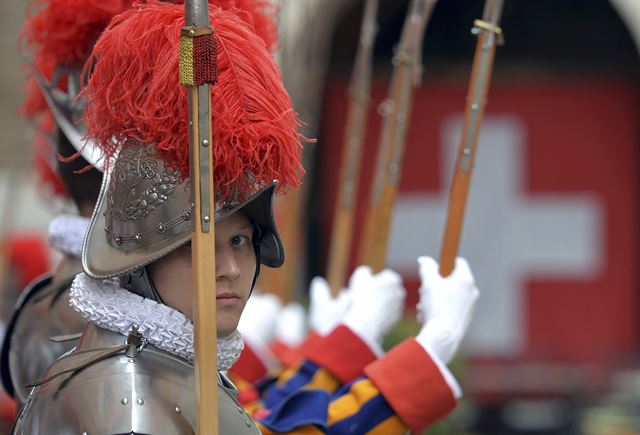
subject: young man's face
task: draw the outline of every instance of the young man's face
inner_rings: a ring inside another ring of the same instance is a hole
[[[217,301],[217,332],[219,337],[227,336],[235,330],[250,293],[256,269],[256,259],[252,240],[254,227],[244,214],[237,212],[215,224],[216,287]],[[193,319],[193,306],[195,289],[191,264],[191,245],[186,245],[148,266],[150,276],[164,302]]]

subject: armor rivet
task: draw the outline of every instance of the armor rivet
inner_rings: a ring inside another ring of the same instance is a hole
[[[243,411],[242,407],[239,406],[238,409],[239,412],[242,413],[243,413]]]
[[[191,213],[190,210],[185,210],[183,213],[183,218],[187,221],[189,221],[191,217]]]
[[[478,103],[473,103],[471,106],[471,110],[473,111],[477,111],[479,108],[479,107]]]
[[[115,239],[115,241],[117,245],[121,245],[122,243],[122,238],[120,236],[116,236]]]
[[[251,421],[249,420],[246,421],[247,427],[251,427]]]
[[[469,156],[471,154],[471,150],[468,148],[464,148],[463,151],[464,156]]]
[[[398,169],[398,166],[396,164],[392,164],[390,165],[389,166],[389,171],[392,175],[393,174],[397,173]]]
[[[144,400],[142,398],[138,398],[136,401],[137,404],[141,406],[144,405]]]
[[[157,230],[159,233],[163,233],[165,230],[165,228],[163,224],[158,224],[157,226]]]
[[[194,34],[195,36],[195,31],[194,29],[190,29],[189,32],[189,34],[193,36]]]
[[[204,216],[204,218],[203,219],[205,223],[209,223],[210,221],[210,217],[208,216]]]
[[[137,243],[141,243],[142,241],[142,235],[140,233],[136,233],[135,236],[134,236]]]
[[[122,405],[126,405],[128,404],[128,400],[126,397],[121,399],[121,403]]]
[[[176,413],[181,414],[181,408],[178,406],[176,406],[175,409]]]
[[[202,142],[202,146],[204,147],[208,147],[209,143],[210,142],[206,139],[205,138]]]
[[[104,231],[105,229],[105,232],[109,233],[111,230],[109,226],[105,226]]]
[[[88,435],[88,433],[87,432],[83,432],[82,435]]]

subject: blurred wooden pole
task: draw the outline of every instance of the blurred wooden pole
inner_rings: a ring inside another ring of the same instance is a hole
[[[410,122],[414,88],[419,85],[422,71],[422,45],[424,32],[436,0],[412,0],[402,31],[400,42],[393,59],[394,67],[388,97],[381,105],[383,116],[382,132],[380,136],[373,184],[369,203],[365,216],[364,227],[359,250],[359,264],[370,265],[375,273],[384,268],[392,213],[401,173],[401,169],[405,146],[406,134]]]
[[[482,20],[476,20],[472,31],[478,37],[467,97],[462,134],[458,149],[454,175],[450,192],[448,212],[441,249],[439,268],[440,275],[446,277],[454,270],[464,218],[467,199],[481,125],[487,100],[494,60],[496,43],[503,36],[499,24],[503,4],[503,0],[486,0],[485,7]]]
[[[332,230],[328,260],[328,282],[335,297],[345,283],[351,244],[361,162],[363,151],[363,144],[366,133],[367,115],[370,99],[370,91],[372,71],[372,56],[377,29],[376,18],[378,7],[378,0],[366,0],[365,8],[361,26],[359,42],[349,88],[349,102],[347,120],[343,145],[343,150]]]

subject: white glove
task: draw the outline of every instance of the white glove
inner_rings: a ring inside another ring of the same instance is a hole
[[[351,295],[349,291],[342,290],[335,299],[332,297],[330,288],[328,283],[323,277],[314,277],[310,284],[309,324],[311,329],[320,335],[327,335],[342,321],[351,303]]]
[[[306,335],[306,314],[304,309],[298,302],[290,302],[283,307],[276,320],[274,335],[274,339],[278,340],[291,347],[296,347],[302,342]]]
[[[390,269],[386,269],[374,276],[370,267],[366,266],[359,266],[350,277],[349,288],[352,293],[352,305],[345,317],[343,323],[362,338],[370,345],[374,345],[378,348],[382,344],[382,340],[392,327],[398,322],[402,315],[406,293],[402,283],[401,277]]]
[[[277,317],[281,309],[281,303],[279,297],[274,294],[266,293],[265,294],[254,292],[248,300],[240,319],[238,329],[252,344],[259,346],[267,346],[272,339],[275,328]]]
[[[446,278],[441,277],[438,270],[438,264],[432,257],[419,257],[418,260],[421,280],[422,284],[420,288],[420,302],[418,306],[418,314],[425,322],[416,339],[430,353],[440,359],[444,364],[448,364],[455,354],[463,338],[472,316],[475,303],[479,295],[479,291],[475,284],[470,268],[466,260],[462,258],[457,258],[454,271]]]

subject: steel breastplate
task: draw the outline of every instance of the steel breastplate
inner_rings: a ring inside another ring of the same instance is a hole
[[[14,434],[54,433],[59,434],[116,434],[125,433],[148,434],[192,434],[195,430],[195,390],[193,366],[183,359],[148,345],[133,358],[121,353],[93,363],[85,368],[58,376],[33,389],[14,427]],[[228,380],[219,376],[218,385],[220,434],[260,434],[258,429],[236,400],[237,391]],[[76,350],[70,355],[53,364],[47,374],[55,373],[63,365],[73,365],[74,359],[81,360],[85,351],[123,345],[125,337],[90,324],[85,330]]]
[[[50,337],[81,333],[87,323],[83,318],[69,307],[69,287],[74,277],[81,270],[80,261],[67,259],[68,267],[56,278],[44,287],[34,286],[30,288],[21,303],[17,305],[12,318],[12,327],[6,339],[7,354],[2,357],[2,365],[6,364],[13,389],[13,395],[21,407],[24,403],[31,389],[24,386],[40,378],[56,359],[74,347],[75,341],[53,342]]]

